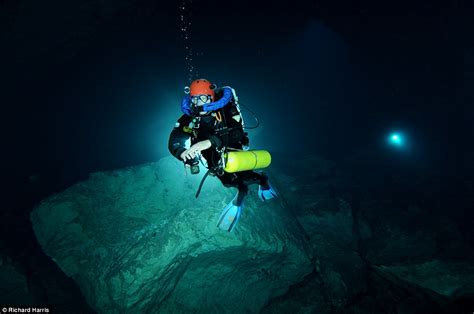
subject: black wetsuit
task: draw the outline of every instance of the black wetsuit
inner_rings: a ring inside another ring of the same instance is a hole
[[[194,117],[186,115],[182,115],[178,120],[175,127],[170,134],[169,143],[169,150],[171,154],[181,161],[180,155],[186,150],[185,143],[191,137],[191,145],[204,140],[210,140],[212,146],[208,149],[202,151],[201,154],[206,160],[209,168],[211,169],[217,166],[221,158],[220,150],[224,148],[231,148],[242,150],[243,145],[248,145],[248,138],[242,127],[242,117],[239,110],[232,99],[229,103],[222,108],[202,116],[197,116],[199,127],[194,127],[192,130],[188,128]],[[253,184],[259,184],[265,187],[268,187],[268,179],[265,174],[252,171],[244,171],[235,173],[215,173],[225,187],[238,187],[238,196],[236,200],[236,206],[241,204],[248,191],[248,185]],[[222,98],[222,93],[216,92],[216,99]]]

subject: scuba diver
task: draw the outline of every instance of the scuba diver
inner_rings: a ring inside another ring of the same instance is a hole
[[[186,94],[181,103],[181,108],[184,114],[179,118],[169,137],[169,150],[172,155],[184,163],[186,167],[191,169],[191,174],[199,173],[199,163],[201,155],[206,161],[208,170],[201,182],[196,196],[197,198],[205,179],[208,174],[215,176],[222,182],[225,187],[234,187],[238,190],[234,198],[223,210],[217,225],[222,230],[232,231],[237,223],[244,205],[244,199],[248,192],[248,185],[253,184],[259,184],[258,195],[260,199],[264,201],[277,197],[277,194],[269,183],[268,177],[264,174],[249,170],[234,172],[225,172],[226,153],[232,151],[240,152],[248,148],[249,141],[248,134],[244,132],[244,124],[235,90],[227,86],[219,88],[205,79],[197,79],[191,83],[190,87],[185,89]],[[191,146],[187,150],[185,142],[191,139]]]

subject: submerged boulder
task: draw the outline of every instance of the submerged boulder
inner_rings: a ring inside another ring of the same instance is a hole
[[[424,262],[410,264],[406,263],[401,265],[379,266],[381,270],[392,274],[403,280],[430,290],[438,294],[446,297],[455,298],[461,297],[465,294],[472,294],[474,291],[474,264],[471,262],[452,262],[437,260],[432,260]]]
[[[304,170],[295,167],[294,173],[301,174],[297,177],[286,176],[282,175],[275,176],[278,186],[294,187],[286,190],[282,197],[298,222],[302,227],[311,245],[312,252],[315,257],[315,271],[298,285],[294,286],[286,298],[275,300],[271,306],[267,308],[269,313],[286,313],[295,311],[299,308],[306,312],[331,313],[338,311],[343,311],[352,300],[367,290],[368,267],[359,250],[359,242],[364,241],[371,235],[371,230],[364,221],[355,217],[353,208],[347,201],[334,194],[328,186],[326,179],[321,179],[323,173],[329,173],[332,164],[328,162],[321,162],[317,157],[305,159],[296,165]],[[312,173],[311,168],[317,169]]]
[[[233,198],[233,191],[225,188],[215,177],[208,177],[198,200],[194,196],[203,174],[196,176],[184,173],[180,162],[170,157],[157,162],[114,171],[94,173],[88,179],[44,200],[31,212],[31,219],[36,236],[43,249],[65,273],[76,281],[89,304],[99,312],[113,313],[126,312],[181,312],[186,311],[209,312],[257,312],[271,300],[287,292],[290,286],[300,281],[313,270],[309,251],[300,226],[294,217],[288,213],[279,199],[263,203],[256,197],[253,188],[246,200],[246,206],[236,229],[231,233],[219,230],[216,225],[221,209]]]

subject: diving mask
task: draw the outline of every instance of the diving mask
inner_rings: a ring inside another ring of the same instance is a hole
[[[212,96],[210,95],[201,94],[203,95],[199,95],[191,96],[191,103],[192,111],[196,113],[204,114],[208,113],[207,112],[203,110],[203,106],[212,102]]]

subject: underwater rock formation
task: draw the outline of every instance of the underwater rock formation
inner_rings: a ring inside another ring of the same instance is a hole
[[[302,230],[296,219],[285,211],[278,201],[262,203],[252,189],[246,201],[246,207],[235,231],[230,233],[219,230],[216,225],[221,210],[232,197],[232,191],[223,187],[216,178],[208,177],[199,198],[195,199],[194,194],[202,176],[186,175],[178,161],[169,156],[157,162],[114,171],[94,173],[88,179],[42,201],[31,213],[31,219],[36,236],[43,249],[65,273],[76,281],[89,304],[97,311],[103,313],[136,312],[181,312],[189,311],[206,312],[257,312],[271,300],[286,293],[291,285],[301,281],[313,268]]]
[[[301,282],[293,286],[285,296],[275,299],[264,309],[265,313],[313,312],[326,313],[460,313],[472,303],[473,290],[472,283],[472,262],[465,258],[471,248],[463,239],[453,220],[447,216],[429,212],[430,208],[421,208],[409,203],[405,205],[395,198],[388,198],[383,194],[376,193],[372,186],[380,186],[376,176],[354,182],[342,175],[330,170],[331,164],[314,158],[307,158],[290,166],[283,165],[278,169],[272,166],[278,186],[292,186],[281,195],[287,209],[292,211],[309,239],[316,265],[315,270]],[[446,262],[457,259],[461,262]]]
[[[303,175],[297,178],[281,175],[275,176],[280,186],[287,186],[291,184],[294,188],[281,195],[285,202],[285,207],[293,212],[297,220],[301,225],[311,245],[315,263],[315,269],[312,274],[306,277],[304,281],[293,287],[284,298],[276,299],[265,309],[267,313],[286,313],[298,311],[324,313],[332,313],[343,310],[357,296],[365,292],[367,288],[368,267],[358,251],[359,238],[365,239],[371,234],[368,226],[362,223],[358,227],[362,232],[355,232],[356,221],[353,216],[354,212],[350,204],[345,200],[335,196],[327,186],[326,179],[332,165],[326,161],[316,158],[307,158],[298,166],[301,166]],[[315,165],[315,171],[309,171],[311,165]]]
[[[138,312],[251,312],[274,313],[305,312],[332,313],[456,313],[470,306],[473,292],[472,263],[460,259],[459,251],[466,252],[470,250],[451,217],[428,214],[427,209],[371,193],[359,184],[351,189],[349,180],[332,171],[334,165],[319,158],[307,158],[284,169],[276,163],[268,171],[273,185],[279,192],[279,198],[263,204],[256,196],[256,186],[251,187],[241,219],[233,234],[222,231],[215,227],[221,210],[233,196],[234,191],[226,188],[214,177],[208,177],[198,200],[194,195],[203,175],[186,174],[180,162],[170,157],[156,162],[113,171],[93,173],[88,179],[44,200],[30,214],[36,236],[43,249],[67,275],[77,283],[89,304],[99,313]],[[372,177],[367,184],[379,185]]]
[[[454,298],[461,297],[465,294],[472,294],[474,291],[474,264],[463,262],[448,262],[436,260],[432,260],[427,262],[422,263],[388,266],[379,267],[384,271],[392,274],[406,281],[431,290],[443,296]]]

